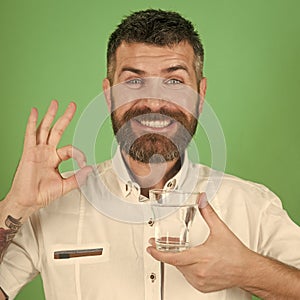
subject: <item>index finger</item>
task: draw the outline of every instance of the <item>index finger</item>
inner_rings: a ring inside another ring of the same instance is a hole
[[[68,106],[64,113],[57,121],[54,125],[50,132],[48,140],[48,144],[51,145],[57,146],[65,130],[71,121],[75,113],[76,109],[76,105],[74,102],[70,102]]]
[[[32,108],[28,120],[26,128],[24,143],[24,148],[26,148],[37,145],[36,144],[36,127],[38,116],[38,112],[36,108]]]

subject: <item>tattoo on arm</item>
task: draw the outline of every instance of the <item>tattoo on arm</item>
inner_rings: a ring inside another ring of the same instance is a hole
[[[0,263],[2,262],[4,254],[9,245],[13,239],[15,235],[19,229],[22,225],[21,220],[21,218],[17,219],[13,218],[12,216],[8,215],[5,221],[5,224],[8,229],[2,228],[0,228]]]

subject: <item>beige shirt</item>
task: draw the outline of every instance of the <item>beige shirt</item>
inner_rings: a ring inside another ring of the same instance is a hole
[[[83,190],[75,190],[35,213],[21,229],[8,249],[0,268],[0,285],[12,300],[24,284],[40,273],[43,279],[45,295],[48,300],[82,299],[87,300],[104,299],[161,300],[161,264],[150,256],[146,251],[149,238],[154,236],[154,226],[147,209],[147,199],[140,195],[140,187],[133,182],[127,172],[119,151],[114,159],[98,165],[98,173],[90,176]],[[180,171],[174,178],[167,182],[165,188],[174,189],[206,191],[209,195],[210,203],[218,214],[243,243],[256,252],[273,257],[300,268],[300,228],[292,222],[281,206],[280,200],[264,186],[215,172],[205,166],[191,163],[186,158]],[[192,287],[175,267],[166,264],[164,274],[164,300],[200,299],[231,300],[251,299],[251,295],[238,288],[203,294]],[[193,245],[203,243],[209,234],[208,227],[198,212],[191,230],[191,238]],[[90,253],[86,256],[57,259],[64,256],[61,251],[81,251],[85,253],[88,248]],[[90,255],[99,251],[100,255]]]

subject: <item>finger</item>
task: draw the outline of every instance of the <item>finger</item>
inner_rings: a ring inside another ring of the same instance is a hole
[[[84,168],[86,165],[86,157],[83,152],[76,148],[71,145],[67,145],[69,146],[65,146],[59,149],[57,149],[57,154],[62,162],[71,158],[75,159],[77,163],[80,168]]]
[[[203,208],[208,204],[207,197],[206,193],[205,192],[201,192],[203,193],[200,193],[197,199],[197,203],[199,207],[199,208]]]
[[[78,172],[70,177],[63,180],[63,195],[71,191],[72,190],[81,186],[85,183],[88,176],[93,170],[91,166],[86,166],[78,171]]]
[[[71,145],[68,145],[57,150],[57,154],[62,162],[63,161],[64,161],[71,158],[75,159],[75,160],[80,168],[80,170],[75,174],[70,177],[63,180],[63,194],[65,194],[70,191],[76,188],[77,188],[85,183],[87,177],[92,171],[93,170],[91,166],[86,166],[86,158],[83,152],[76,148]]]
[[[38,116],[38,112],[36,108],[32,108],[28,120],[26,128],[24,143],[24,148],[26,148],[31,147],[36,145],[36,127]]]
[[[148,242],[152,245],[151,246],[155,247],[155,239],[154,238],[150,238]]]
[[[48,109],[37,130],[37,143],[40,144],[46,143],[48,138],[51,126],[52,123],[56,115],[58,108],[58,103],[56,100],[52,100],[50,105]]]
[[[224,224],[212,207],[209,203],[208,204],[207,198],[205,193],[203,193],[198,204],[198,207],[201,214],[204,219],[208,225],[212,233],[216,228],[218,228]]]
[[[193,264],[197,262],[199,254],[197,256],[197,251],[200,251],[200,246],[196,248],[191,248],[187,250],[180,252],[175,253],[171,252],[165,252],[157,250],[154,245],[152,245],[146,249],[149,254],[155,259],[162,262],[173,265],[174,266],[180,266]],[[153,243],[153,239],[150,239],[151,244]]]
[[[50,132],[48,139],[48,144],[56,146],[59,142],[65,130],[71,121],[74,115],[76,110],[76,106],[74,102],[71,102],[68,106],[64,113],[57,121],[54,125]]]

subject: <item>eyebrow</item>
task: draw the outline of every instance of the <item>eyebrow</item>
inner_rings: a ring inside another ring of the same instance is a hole
[[[119,74],[119,75],[122,74],[122,73],[128,71],[126,72],[130,72],[140,75],[145,75],[146,72],[142,70],[131,67],[124,66],[121,70]]]
[[[186,66],[182,65],[178,64],[180,65],[177,65],[163,69],[162,72],[165,73],[170,73],[174,72],[178,70],[182,70],[186,72],[188,74],[190,74],[188,69]],[[130,72],[134,73],[138,75],[145,75],[146,73],[145,71],[135,68],[127,66],[124,66],[120,71],[119,76],[124,72]]]
[[[163,73],[170,73],[174,72],[178,70],[182,70],[188,73],[189,75],[189,71],[187,67],[183,65],[174,65],[176,66],[169,67],[163,70]]]

